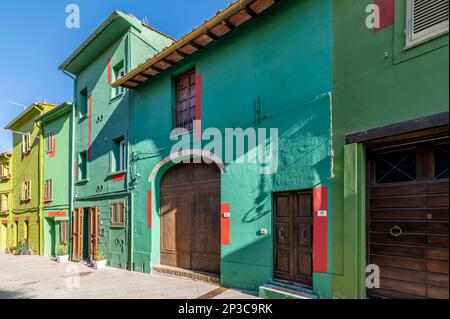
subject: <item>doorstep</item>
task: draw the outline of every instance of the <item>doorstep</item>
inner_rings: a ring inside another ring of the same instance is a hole
[[[291,285],[271,281],[270,283],[264,285],[259,287],[259,296],[266,299],[317,299],[318,297],[314,294],[312,290],[307,289]]]
[[[153,272],[160,274],[172,276],[176,277],[180,277],[187,278],[198,281],[202,281],[210,283],[219,284],[220,282],[220,276],[216,274],[207,273],[193,270],[189,270],[170,266],[162,265],[154,265],[152,268]]]

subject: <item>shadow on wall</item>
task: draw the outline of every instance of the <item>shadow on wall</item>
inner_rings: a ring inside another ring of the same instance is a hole
[[[32,297],[23,292],[18,291],[14,291],[10,290],[0,289],[0,299],[29,299]]]
[[[244,246],[226,253],[222,252],[221,271],[222,283],[223,285],[235,288],[255,291],[261,285],[267,282],[272,277],[272,268],[271,264],[272,256],[272,251],[268,248],[272,246],[272,236],[270,233],[266,235],[259,235],[259,238]]]

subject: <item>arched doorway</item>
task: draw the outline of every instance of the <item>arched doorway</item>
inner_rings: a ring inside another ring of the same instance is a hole
[[[161,260],[161,264],[176,267],[213,273],[220,274],[220,169],[214,164],[188,164],[182,163],[171,168],[162,176],[160,194]]]

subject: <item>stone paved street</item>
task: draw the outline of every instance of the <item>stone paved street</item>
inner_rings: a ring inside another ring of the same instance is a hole
[[[213,284],[188,279],[171,277],[157,274],[146,274],[133,272],[107,267],[103,269],[96,270],[81,264],[71,262],[59,264],[48,257],[32,256],[17,256],[0,253],[0,299],[15,298],[87,298],[91,299],[104,298],[132,298],[141,299],[162,298],[185,299],[205,298],[205,295],[221,299],[238,299],[257,298],[252,292],[243,292],[232,289],[225,289]]]

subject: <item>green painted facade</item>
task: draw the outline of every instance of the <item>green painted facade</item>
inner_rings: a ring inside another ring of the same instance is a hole
[[[123,141],[127,146],[129,138],[129,94],[125,91],[119,94],[109,84],[119,76],[115,72],[123,68],[124,72],[128,72],[171,43],[171,39],[143,24],[139,20],[119,12],[114,12],[59,68],[76,76],[74,83],[74,103],[75,107],[74,124],[74,209],[83,208],[85,212],[85,224],[88,228],[88,207],[99,207],[100,231],[99,248],[107,257],[109,266],[130,269],[129,252],[130,248],[129,241],[131,227],[128,223],[128,217],[124,227],[112,227],[110,221],[110,211],[112,203],[123,203],[128,216],[132,210],[130,199],[131,194],[126,179],[121,177],[127,174],[127,165],[121,171],[116,168],[116,155],[117,141]],[[85,233],[84,259],[88,256],[87,233]],[[127,150],[124,156],[128,156]]]
[[[45,145],[49,144],[53,144],[51,149],[45,149],[43,159],[44,170],[43,187],[45,187],[46,181],[51,181],[51,185],[52,190],[47,201],[44,196],[43,205],[44,223],[43,227],[44,239],[44,255],[51,256],[55,255],[55,246],[62,244],[61,235],[61,222],[70,222],[72,181],[71,166],[72,150],[71,145],[73,124],[72,119],[73,108],[71,104],[65,103],[45,114],[38,119],[43,130],[44,141]],[[49,142],[50,136],[53,143]]]
[[[12,167],[10,159],[12,155],[9,153],[0,153],[0,251],[5,250],[8,246],[8,242],[10,239],[8,235],[9,231],[8,230],[9,219],[8,219],[11,209],[10,201],[11,199],[11,179]]]
[[[374,2],[370,0],[335,0],[334,5],[334,75],[333,128],[334,171],[332,198],[333,202],[332,240],[333,248],[331,259],[333,277],[332,284],[334,297],[360,298],[365,296],[365,267],[366,263],[365,246],[365,208],[366,204],[365,197],[366,169],[364,144],[345,145],[345,134],[378,127],[448,111],[449,107],[448,56],[448,34],[431,40],[405,51],[406,0],[395,0],[394,24],[376,32],[366,27],[366,7]]]
[[[43,254],[43,219],[42,210],[43,206],[42,197],[42,176],[43,143],[42,130],[35,119],[54,108],[54,105],[39,103],[34,103],[24,111],[9,124],[6,128],[13,131],[13,148],[11,160],[12,168],[11,190],[12,194],[11,202],[12,214],[10,214],[10,220],[9,235],[11,239],[9,242],[9,247],[14,247],[25,240],[28,240],[28,247],[36,254]],[[22,197],[22,186],[24,182],[30,182],[31,184],[29,200]],[[30,147],[28,152],[23,152],[23,146],[22,135],[30,133]]]
[[[133,260],[136,270],[149,272],[152,265],[160,264],[160,182],[165,173],[174,163],[170,162],[162,166],[151,183],[147,180],[156,165],[170,153],[175,141],[170,140],[172,125],[172,106],[175,102],[175,77],[192,68],[202,77],[202,127],[204,132],[209,128],[218,128],[225,137],[225,129],[239,127],[243,129],[278,128],[279,154],[277,170],[272,174],[259,174],[263,165],[259,163],[240,164],[235,156],[230,163],[225,163],[226,172],[221,175],[221,204],[230,204],[230,245],[223,245],[221,249],[221,284],[228,287],[256,290],[273,278],[273,194],[282,191],[311,189],[322,186],[331,188],[331,145],[330,140],[332,72],[332,1],[283,1],[262,15],[162,73],[138,88],[132,91],[130,140],[131,144],[131,181],[135,187],[133,206]],[[313,292],[322,298],[331,295],[331,274],[316,272],[313,277]],[[152,229],[147,228],[147,201],[146,194],[150,190],[152,194]],[[267,129],[267,139],[258,140],[262,149],[268,152],[272,143]],[[261,122],[256,121],[255,105],[260,100],[262,105]],[[211,151],[225,162],[223,151],[219,148]],[[186,148],[193,137],[191,133],[183,138]],[[245,154],[249,155],[252,151],[246,145]],[[330,222],[334,218],[330,209],[328,216]]]

